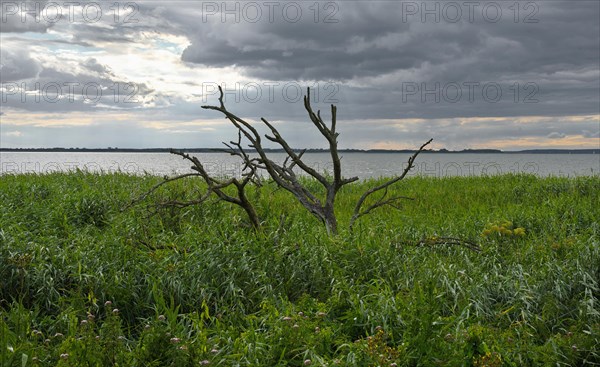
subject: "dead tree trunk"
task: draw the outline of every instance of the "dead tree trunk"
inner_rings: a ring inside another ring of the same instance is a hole
[[[251,124],[227,110],[223,101],[223,92],[220,87],[219,106],[202,106],[202,108],[215,110],[221,112],[244,136],[250,142],[249,146],[255,149],[259,157],[254,163],[258,167],[265,169],[276,184],[294,195],[303,206],[326,226],[328,233],[337,235],[338,229],[334,206],[336,195],[341,187],[359,179],[355,177],[346,179],[342,177],[340,157],[338,153],[336,125],[336,107],[331,104],[331,126],[327,126],[321,117],[320,110],[315,113],[310,104],[310,88],[304,98],[304,106],[312,122],[329,143],[329,150],[333,166],[333,179],[330,180],[305,163],[302,158],[305,151],[297,152],[293,149],[272,124],[262,117],[261,121],[270,131],[272,135],[265,135],[265,138],[280,145],[288,156],[282,164],[274,162],[268,157],[262,144],[262,138],[256,129]],[[325,197],[320,199],[316,194],[307,189],[299,180],[294,170],[296,166],[315,179],[324,187]]]

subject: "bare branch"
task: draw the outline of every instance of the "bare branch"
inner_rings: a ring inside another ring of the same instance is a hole
[[[170,200],[157,203],[157,207],[174,207],[181,208],[202,203],[208,199],[213,193],[222,200],[242,207],[247,214],[252,224],[255,229],[260,227],[260,221],[256,212],[253,206],[248,199],[245,192],[245,188],[249,181],[254,180],[256,172],[259,166],[256,163],[244,150],[241,143],[242,135],[243,131],[240,129],[238,133],[238,141],[225,145],[231,149],[228,152],[241,158],[244,162],[244,167],[245,173],[239,181],[236,177],[225,180],[217,179],[209,174],[198,158],[182,151],[171,149],[169,153],[181,156],[184,159],[192,163],[191,169],[197,172],[184,174],[169,178],[166,178],[141,196],[136,200],[134,200],[130,206],[143,200],[162,185],[187,177],[195,176],[199,176],[203,178],[207,186],[207,191],[198,199],[186,201]],[[237,191],[237,196],[233,196],[226,193],[222,190],[232,185],[235,186]]]
[[[242,182],[234,178],[230,183],[239,188],[244,186],[252,177],[256,177],[257,170],[264,169],[278,186],[293,194],[306,209],[325,224],[329,233],[337,234],[337,221],[334,208],[336,195],[344,185],[357,181],[359,177],[343,178],[337,139],[339,135],[336,131],[337,119],[337,109],[335,105],[331,105],[331,122],[329,126],[324,121],[319,110],[315,113],[310,102],[310,88],[304,97],[304,107],[311,121],[320,133],[328,142],[333,170],[333,178],[327,177],[308,165],[303,159],[304,151],[298,152],[293,149],[274,125],[264,118],[260,119],[263,125],[269,129],[270,134],[263,136],[268,140],[282,147],[287,156],[282,164],[275,162],[269,158],[262,144],[261,136],[252,124],[230,112],[225,108],[223,91],[220,86],[219,106],[201,106],[205,108],[221,112],[238,130],[238,142],[224,143],[230,154],[240,157],[244,162],[244,170]],[[356,204],[350,223],[350,229],[357,219],[369,213],[375,209],[386,205],[396,207],[399,200],[408,198],[400,196],[388,197],[388,187],[403,179],[413,166],[415,158],[431,141],[424,143],[409,159],[407,166],[400,175],[365,192]],[[320,183],[324,191],[324,198],[310,191],[299,179],[294,171],[296,167]],[[224,200],[240,204],[215,187],[219,182],[203,173],[203,168],[197,160],[192,160],[194,169],[202,174],[212,191]],[[259,158],[250,158],[241,145],[242,136],[250,142],[249,146],[255,149]],[[383,191],[382,196],[374,203],[363,209],[364,201],[374,193]],[[192,158],[183,155],[187,160]]]
[[[164,180],[154,186],[143,194],[137,198],[132,200],[128,205],[121,209],[121,211],[124,211],[144,200],[151,194],[163,185],[168,183],[174,181],[188,177],[197,176],[201,175],[197,173],[188,173],[186,174],[182,174],[174,177],[168,178],[164,178]]]
[[[403,179],[414,166],[414,162],[416,158],[424,149],[428,145],[434,140],[430,139],[421,146],[408,160],[407,165],[401,174],[379,185],[368,190],[361,196],[356,205],[350,221],[350,227],[351,231],[356,220],[372,211],[372,210],[389,204],[390,200],[384,200],[388,192],[387,190],[390,186]],[[361,210],[366,199],[371,195],[381,190],[385,190],[383,196],[374,204],[370,206],[365,210]]]
[[[418,246],[422,246],[445,245],[457,245],[465,247],[471,250],[476,252],[480,252],[481,248],[475,243],[467,240],[457,238],[449,237],[440,237],[434,236],[432,237],[424,238],[417,243]]]
[[[210,192],[206,192],[208,193],[200,198],[195,200],[184,201],[172,200],[160,202],[156,204],[159,207],[173,207],[182,208],[186,207],[200,204],[206,201],[210,195]]]
[[[328,141],[333,165],[333,181],[329,179],[304,162],[302,158],[305,151],[297,153],[280,134],[276,127],[264,118],[260,120],[270,131],[270,135],[265,135],[266,139],[275,143],[282,147],[287,156],[283,164],[279,164],[269,159],[263,146],[259,133],[250,123],[228,111],[224,105],[222,88],[220,88],[219,106],[202,106],[203,108],[215,110],[221,112],[239,131],[250,142],[250,146],[256,150],[259,158],[251,161],[243,157],[238,149],[230,149],[244,158],[254,170],[265,169],[278,186],[293,194],[307,210],[324,223],[330,233],[337,234],[337,221],[334,211],[334,205],[336,194],[343,185],[356,181],[357,177],[343,179],[341,172],[341,161],[338,154],[336,126],[336,107],[331,105],[332,118],[331,127],[327,126],[321,117],[319,110],[315,115],[310,104],[310,89],[307,90],[307,94],[304,98],[304,105],[310,119],[324,138]],[[324,187],[325,197],[323,201],[302,184],[293,170],[296,166],[316,180]],[[237,144],[231,144],[238,148],[242,148]]]
[[[414,200],[414,198],[402,196],[397,196],[389,198],[388,198],[384,200],[382,199],[379,200],[375,203],[369,206],[365,209],[361,211],[357,218],[361,217],[361,216],[369,214],[374,209],[388,205],[396,209],[400,209],[400,207],[396,205],[397,202],[401,200]]]

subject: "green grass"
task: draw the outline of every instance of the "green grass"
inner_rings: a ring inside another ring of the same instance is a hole
[[[182,180],[162,188],[138,206],[122,211],[129,201],[158,182],[161,178],[76,172],[65,174],[1,176],[0,183],[0,360],[2,366],[304,366],[437,366],[567,366],[600,365],[600,178],[545,178],[523,175],[457,178],[410,178],[393,187],[396,193],[417,198],[403,203],[402,210],[382,209],[358,221],[353,234],[345,231],[353,205],[371,181],[344,187],[337,200],[341,233],[334,238],[287,193],[270,185],[250,193],[265,224],[261,232],[252,232],[241,209],[216,201],[180,210],[160,209],[152,216],[147,205],[162,199],[189,199],[203,190],[199,180]],[[417,245],[420,239],[445,236],[475,241],[483,250],[478,253],[457,245]],[[525,235],[483,235],[484,231],[507,220],[514,228],[524,228]]]

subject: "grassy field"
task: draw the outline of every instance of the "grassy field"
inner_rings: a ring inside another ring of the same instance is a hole
[[[248,227],[244,212],[226,203],[212,201],[199,206],[176,210],[147,207],[161,199],[190,198],[202,191],[197,180],[183,180],[167,185],[139,205],[122,211],[129,201],[158,182],[161,178],[75,172],[66,174],[0,176],[0,361],[2,366],[336,366],[600,366],[600,178],[540,178],[522,175],[457,178],[410,178],[395,186],[396,193],[417,198],[403,203],[402,210],[384,209],[360,220],[352,234],[343,229],[337,237],[328,237],[324,227],[300,207],[293,197],[271,185],[250,192],[265,225],[257,234]],[[341,229],[347,225],[354,202],[371,181],[345,186],[337,201]],[[479,252],[457,245],[439,243],[444,236],[473,241],[481,248]]]

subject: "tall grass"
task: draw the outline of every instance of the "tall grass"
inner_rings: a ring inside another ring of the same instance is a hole
[[[271,185],[250,193],[265,224],[262,231],[254,233],[240,210],[218,200],[180,210],[145,207],[161,199],[189,199],[203,188],[197,180],[182,180],[164,187],[142,204],[123,211],[131,199],[157,183],[161,178],[77,172],[65,174],[1,176],[0,187],[0,354],[1,366],[246,366],[354,365],[359,366],[451,366],[600,365],[600,178],[545,178],[523,175],[457,178],[408,178],[393,190],[417,200],[404,202],[402,210],[381,210],[360,220],[352,233],[343,230],[334,238],[287,193]],[[338,198],[340,226],[348,222],[353,204],[370,181],[344,187]],[[429,245],[421,239],[447,235],[474,241],[483,249],[479,253],[459,246]],[[507,221],[524,231],[523,235],[487,234],[485,229]]]

